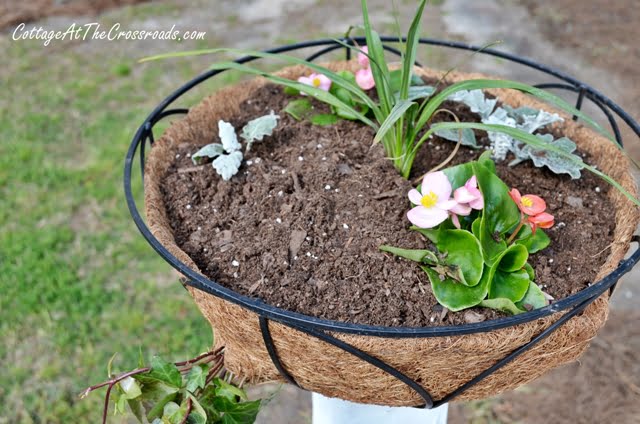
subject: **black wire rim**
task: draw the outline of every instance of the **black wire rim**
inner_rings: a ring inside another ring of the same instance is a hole
[[[608,290],[612,291],[621,277],[632,269],[640,260],[640,248],[621,262],[618,267],[602,279],[579,292],[545,307],[517,315],[478,323],[455,326],[431,327],[391,327],[353,324],[313,317],[277,308],[260,300],[241,295],[199,274],[171,254],[154,236],[145,223],[137,207],[132,190],[132,170],[135,154],[139,154],[143,181],[146,142],[153,146],[154,140],[153,126],[159,121],[168,116],[187,113],[188,109],[181,108],[169,109],[170,105],[191,89],[226,70],[209,70],[191,80],[165,98],[149,115],[135,133],[126,155],[124,174],[124,191],[129,210],[135,224],[148,243],[161,257],[186,278],[185,284],[248,309],[260,316],[260,325],[266,347],[276,367],[285,380],[297,384],[280,361],[270,335],[268,320],[272,320],[303,332],[337,346],[390,373],[414,389],[425,401],[423,407],[436,407],[450,400],[515,358],[560,327],[566,321],[579,313]],[[400,338],[457,336],[491,331],[532,321],[563,311],[567,311],[562,317],[539,335],[472,380],[439,401],[435,401],[418,383],[374,357],[353,347],[330,335],[325,332],[357,334],[367,336]],[[640,126],[629,114],[607,97],[588,85],[562,72],[529,59],[493,49],[488,49],[464,43],[425,38],[420,38],[420,44],[470,51],[501,58],[538,71],[562,81],[535,85],[539,88],[563,90],[577,93],[576,108],[581,109],[585,98],[597,106],[608,121],[616,141],[622,147],[621,133],[615,117],[621,119],[640,138]],[[287,45],[265,50],[269,53],[280,53],[315,47],[322,48],[309,56],[307,60],[314,60],[338,49],[344,49],[346,59],[351,58],[351,51],[332,39],[321,39]],[[362,37],[353,37],[340,40],[351,45],[364,45],[367,41]],[[252,56],[245,56],[234,61],[238,63],[246,63],[260,59]],[[383,43],[398,43],[398,37],[381,36]],[[398,49],[384,44],[385,49],[392,54],[400,55]],[[640,245],[640,236],[634,236],[633,241]]]

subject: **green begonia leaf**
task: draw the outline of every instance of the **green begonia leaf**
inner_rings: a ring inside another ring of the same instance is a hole
[[[530,282],[528,289],[523,299],[516,303],[519,308],[524,310],[535,309],[544,307],[548,305],[548,301],[539,286],[533,282]]]
[[[454,166],[443,170],[444,174],[446,175],[452,186],[454,190],[462,186],[474,175],[473,162],[463,164]]]
[[[338,122],[340,118],[334,114],[316,114],[310,117],[310,121],[313,125],[326,126],[332,125]]]
[[[529,276],[530,281],[535,281],[535,272],[532,266],[528,263],[526,263],[523,269],[526,271]]]
[[[501,258],[498,266],[499,270],[507,272],[512,272],[517,271],[523,268],[527,262],[528,256],[529,256],[526,247],[518,244],[514,244],[507,249],[504,254]]]
[[[420,263],[429,263],[434,264],[438,262],[436,255],[432,252],[428,250],[410,249],[406,249],[398,248],[391,246],[383,245],[378,248],[382,251],[390,253],[394,255],[402,257],[406,259]]]
[[[489,299],[504,298],[511,300],[513,302],[518,302],[524,297],[529,287],[529,276],[525,269],[513,272],[505,272],[498,269],[495,273],[489,288]]]
[[[454,267],[458,272],[460,282],[465,285],[470,286],[474,286],[479,283],[482,275],[483,267],[483,260],[481,247],[479,241],[467,230],[445,230],[439,238],[437,245],[439,252],[446,256],[440,262],[450,267]]]
[[[484,151],[480,156],[477,161],[478,163],[486,168],[494,174],[496,174],[496,168],[495,163],[492,158],[491,156],[492,152],[490,151]]]
[[[479,241],[480,237],[480,232],[481,218],[479,217],[475,219],[472,224],[472,233]]]
[[[520,214],[516,205],[509,195],[509,189],[497,176],[484,166],[474,162],[473,169],[478,181],[479,188],[483,195],[484,199],[484,207],[480,229],[480,240],[483,251],[485,262],[490,266],[495,263],[496,259],[507,248],[506,243],[503,238],[503,234],[516,225],[520,218]]]
[[[283,112],[287,113],[297,120],[300,121],[307,117],[312,111],[313,107],[309,99],[303,98],[290,101],[284,109]]]
[[[508,313],[515,315],[525,312],[517,307],[511,300],[504,298],[498,298],[494,299],[487,299],[482,301],[479,306],[499,310],[503,312]]]
[[[440,276],[437,272],[426,266],[420,266],[428,275],[434,295],[440,304],[452,311],[458,311],[478,305],[486,296],[488,291],[488,280],[483,278],[480,283],[472,287],[466,286],[446,276],[442,281]]]
[[[532,234],[531,228],[527,225],[528,226],[523,226],[523,228],[520,232],[516,241],[517,244],[522,245],[527,249],[530,254],[538,252],[546,248],[550,244],[550,240],[548,236],[545,232],[540,229],[537,229],[536,234]]]

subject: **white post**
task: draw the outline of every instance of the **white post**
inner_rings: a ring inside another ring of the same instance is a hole
[[[360,404],[351,402],[336,398],[329,398],[313,392],[312,397],[312,424],[447,424],[448,404],[430,410],[408,407],[394,407]]]

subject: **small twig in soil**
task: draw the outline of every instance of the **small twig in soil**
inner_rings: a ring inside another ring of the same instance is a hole
[[[302,191],[301,190],[301,188],[298,176],[296,172],[295,171],[291,171],[291,175],[293,182],[295,191],[298,192]]]
[[[389,190],[373,196],[373,199],[376,200],[381,200],[387,198],[393,197],[397,194],[397,190]]]
[[[197,166],[193,166],[181,168],[180,168],[176,171],[180,174],[187,173],[196,172],[200,171],[205,168],[206,165],[199,165]]]

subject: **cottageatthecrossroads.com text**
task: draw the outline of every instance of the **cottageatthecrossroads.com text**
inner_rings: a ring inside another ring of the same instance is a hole
[[[72,23],[66,30],[46,30],[43,28],[34,26],[28,29],[25,23],[19,24],[12,33],[12,39],[16,41],[21,40],[42,40],[44,46],[48,46],[53,40],[57,40],[61,41],[68,40],[106,40],[110,41],[125,40],[171,40],[175,41],[190,40],[204,40],[207,31],[177,31],[174,24],[169,30],[121,30],[121,24],[117,23],[106,29],[96,22],[81,24]]]

